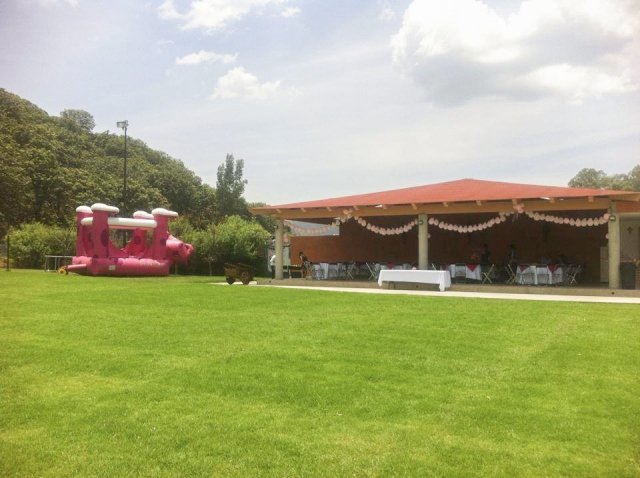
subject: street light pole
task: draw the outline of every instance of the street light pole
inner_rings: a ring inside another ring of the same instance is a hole
[[[123,184],[123,200],[122,198],[123,213],[126,213],[127,209],[127,147],[127,137],[128,119],[123,121],[117,121],[117,127],[124,129],[124,161]]]

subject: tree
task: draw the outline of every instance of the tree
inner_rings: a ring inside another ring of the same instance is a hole
[[[273,235],[276,228],[276,221],[273,217],[265,215],[257,215],[255,218],[258,223],[268,232]],[[263,202],[255,202],[247,204],[249,209],[260,207],[267,206],[267,204]]]
[[[216,192],[217,212],[221,218],[226,216],[237,215],[244,217],[248,217],[248,212],[246,202],[242,196],[247,182],[243,177],[244,159],[235,160],[233,154],[227,154],[225,162],[218,167],[217,174]]]
[[[605,187],[607,176],[604,171],[591,168],[582,168],[569,182],[569,186],[573,187],[590,188],[598,188]]]
[[[569,182],[569,186],[573,187],[594,188],[601,188],[617,190],[627,190],[640,191],[640,165],[636,165],[628,174],[615,174],[607,175],[604,171],[591,168],[584,168],[577,173]]]
[[[64,109],[60,114],[61,118],[75,124],[83,130],[87,132],[91,132],[95,126],[95,121],[92,115],[84,110],[70,109]]]

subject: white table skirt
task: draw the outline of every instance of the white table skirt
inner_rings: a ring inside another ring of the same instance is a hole
[[[529,265],[527,266],[516,266],[516,283],[520,285],[551,285],[563,283],[564,275],[564,267],[560,265],[553,267],[553,272],[549,266],[545,265]]]
[[[482,280],[481,269],[481,265],[474,265],[473,269],[467,265],[450,264],[448,267],[451,277],[455,278],[458,267],[462,271],[463,268],[464,270],[465,279],[480,281]]]
[[[385,282],[401,282],[416,283],[435,284],[439,286],[439,290],[443,291],[451,286],[451,277],[449,271],[417,270],[381,270],[379,274],[378,281],[379,287]]]

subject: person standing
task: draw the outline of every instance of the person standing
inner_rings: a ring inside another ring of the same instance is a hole
[[[518,262],[517,253],[515,244],[511,244],[510,246],[508,258],[508,263],[514,273],[515,273]]]
[[[272,279],[275,279],[276,269],[276,254],[274,253],[271,257],[269,262],[271,270],[271,275]]]
[[[488,244],[485,243],[483,246],[483,250],[480,256],[480,260],[482,265],[487,265],[491,263],[491,255],[489,249]]]
[[[307,276],[308,270],[308,269],[310,265],[308,258],[305,256],[303,251],[300,251],[299,256],[300,261],[302,269],[302,276],[303,278]]]

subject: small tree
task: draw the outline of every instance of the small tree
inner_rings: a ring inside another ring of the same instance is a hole
[[[215,226],[211,254],[215,258],[217,263],[232,262],[239,262],[257,265],[264,245],[270,236],[268,232],[264,230],[260,224],[253,220],[247,221],[238,216],[230,216],[223,222]]]
[[[217,174],[216,192],[217,212],[221,219],[226,216],[239,215],[243,217],[248,217],[247,204],[242,196],[247,182],[243,177],[244,159],[235,160],[233,154],[227,154],[225,162],[218,167]]]

